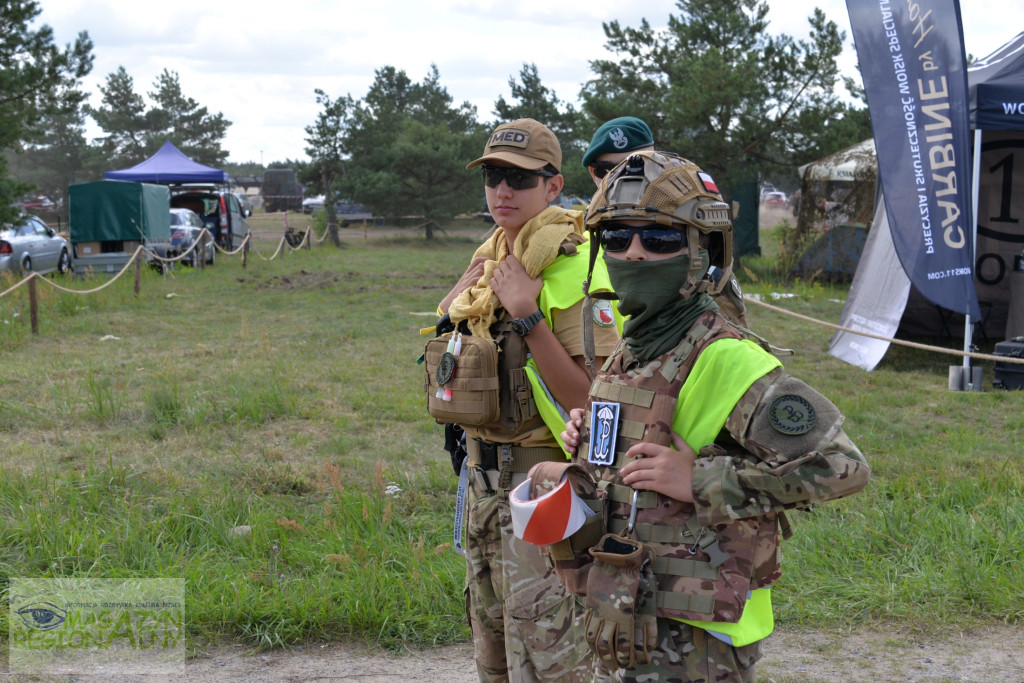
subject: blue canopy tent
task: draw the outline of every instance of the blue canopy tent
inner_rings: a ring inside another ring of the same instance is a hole
[[[105,172],[105,178],[109,180],[118,180],[162,184],[185,183],[230,183],[230,177],[227,172],[197,163],[184,154],[171,141],[166,141],[159,151],[144,161],[130,168]]]

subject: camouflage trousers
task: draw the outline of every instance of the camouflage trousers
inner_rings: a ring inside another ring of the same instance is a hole
[[[673,619],[658,618],[658,647],[651,655],[651,662],[647,665],[609,672],[599,660],[597,664],[599,673],[594,679],[595,683],[756,683],[755,665],[762,655],[761,641],[740,647],[734,647],[714,637],[703,630]]]
[[[566,591],[536,546],[516,538],[513,534],[507,495],[503,493],[484,494],[471,485],[467,494],[468,502],[466,551],[467,564],[466,609],[474,640],[477,667],[481,682],[592,681],[596,662],[584,639],[583,607],[572,594]]]

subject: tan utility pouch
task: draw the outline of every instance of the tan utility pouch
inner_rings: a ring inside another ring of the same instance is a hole
[[[498,351],[495,341],[462,333],[458,356],[447,350],[453,334],[458,334],[453,332],[438,336],[428,341],[425,350],[425,389],[429,414],[439,423],[456,423],[462,426],[485,426],[497,422],[500,416],[498,365]]]
[[[574,463],[545,462],[534,466],[529,473],[531,484],[531,497],[536,498],[557,486],[563,474],[567,475],[576,493],[595,514],[587,518],[582,527],[571,536],[557,543],[542,547],[541,553],[547,556],[557,576],[568,591],[578,595],[586,595],[587,576],[593,562],[588,550],[606,533],[606,524],[604,502],[593,478],[584,468]]]

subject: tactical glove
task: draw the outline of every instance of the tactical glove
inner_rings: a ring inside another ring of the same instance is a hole
[[[657,647],[657,628],[655,612],[656,583],[652,571],[655,552],[651,547],[619,535],[607,534],[589,551],[595,560],[587,578],[585,626],[587,643],[611,671],[649,663],[649,652]]]

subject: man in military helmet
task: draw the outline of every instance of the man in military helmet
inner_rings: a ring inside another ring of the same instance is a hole
[[[763,640],[773,629],[771,587],[781,574],[780,536],[789,531],[783,511],[854,494],[865,486],[871,474],[864,458],[841,427],[843,416],[823,395],[787,373],[775,357],[725,323],[710,295],[709,267],[730,268],[732,227],[730,213],[711,176],[684,158],[647,150],[630,156],[609,173],[588,208],[585,224],[599,245],[625,320],[622,343],[596,376],[585,409],[574,409],[560,438],[604,491],[609,533],[589,551],[594,560],[585,578],[586,638],[601,662],[601,678],[619,681],[679,680],[753,683]]]
[[[493,339],[498,348],[494,371],[500,394],[500,415],[489,422],[459,423],[467,434],[467,603],[480,681],[591,681],[594,661],[582,636],[582,613],[574,595],[565,590],[537,547],[514,537],[509,510],[508,492],[524,481],[531,466],[539,462],[568,460],[557,439],[571,407],[583,406],[591,380],[583,361],[580,317],[592,321],[597,356],[607,357],[618,343],[620,320],[607,299],[585,304],[580,284],[587,276],[590,244],[583,227],[583,213],[549,205],[562,189],[560,144],[551,130],[533,119],[519,119],[495,128],[481,156],[466,167],[481,169],[487,204],[498,228],[476,252],[463,276],[439,306],[458,328],[475,337]],[[603,263],[592,279],[592,290],[610,289]]]
[[[632,154],[641,151],[651,151],[655,149],[651,129],[643,120],[629,115],[612,119],[601,125],[595,132],[582,160],[583,166],[587,168],[595,185],[599,188],[602,181],[617,164]],[[712,284],[709,292],[719,306],[719,311],[726,319],[743,328],[747,328],[746,309],[741,289],[731,269],[726,272],[713,266],[710,271]]]

